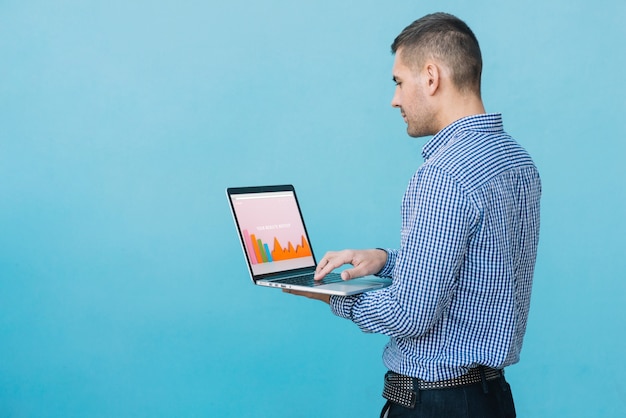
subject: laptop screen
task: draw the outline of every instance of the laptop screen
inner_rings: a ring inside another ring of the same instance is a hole
[[[256,276],[315,266],[315,262],[295,195],[294,190],[284,190],[280,191],[258,192],[229,194],[238,229],[241,237],[243,246],[253,275]]]

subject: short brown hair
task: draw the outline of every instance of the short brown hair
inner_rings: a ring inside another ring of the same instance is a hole
[[[399,49],[403,50],[403,57],[409,65],[421,66],[427,58],[439,59],[448,66],[452,73],[452,81],[460,91],[472,91],[480,96],[482,65],[482,57],[477,38],[465,22],[454,16],[446,13],[433,13],[425,16],[415,21],[401,32],[390,47],[394,55]]]

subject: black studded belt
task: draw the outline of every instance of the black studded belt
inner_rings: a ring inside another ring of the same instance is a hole
[[[440,381],[430,382],[408,376],[403,375],[390,371],[386,373],[383,392],[383,397],[392,402],[399,404],[408,408],[413,408],[418,398],[418,390],[428,390],[452,388],[470,385],[496,379],[503,376],[502,370],[481,366],[472,369],[467,373],[459,377]]]

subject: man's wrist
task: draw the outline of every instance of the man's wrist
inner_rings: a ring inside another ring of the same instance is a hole
[[[376,248],[376,249],[384,252],[386,257],[384,265],[378,273],[376,273],[376,276],[385,277],[392,277],[393,269],[395,265],[395,261],[397,250],[386,249],[382,248]]]

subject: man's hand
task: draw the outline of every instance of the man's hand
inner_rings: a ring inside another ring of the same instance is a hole
[[[300,296],[304,296],[308,298],[313,299],[319,300],[328,304],[330,303],[330,295],[311,292],[293,290],[289,289],[283,289],[283,293],[288,293]]]
[[[375,274],[381,271],[387,260],[387,254],[384,250],[376,249],[371,249],[367,250],[346,250],[335,252],[327,252],[317,265],[314,280],[320,280],[333,270],[346,264],[351,264],[353,268],[342,271],[341,276],[343,280],[348,280],[368,275]]]
[[[317,265],[314,280],[321,280],[329,273],[335,269],[346,264],[351,264],[353,268],[342,271],[341,276],[343,280],[348,280],[364,276],[378,273],[384,266],[387,260],[387,252],[377,249],[372,249],[368,250],[345,250],[337,252],[327,252]],[[330,295],[311,292],[283,289],[283,292],[318,300],[322,301],[326,303],[330,303]]]

